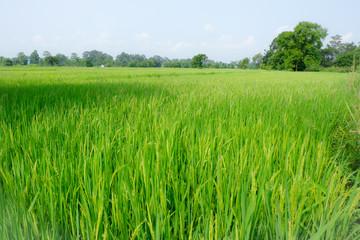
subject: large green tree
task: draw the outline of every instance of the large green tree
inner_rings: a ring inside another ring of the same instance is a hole
[[[13,65],[13,61],[11,59],[0,56],[0,66],[11,66]]]
[[[53,66],[58,64],[59,62],[59,60],[57,56],[48,56],[44,58],[44,61],[45,65],[49,66]]]
[[[27,65],[28,61],[28,57],[22,52],[20,52],[17,54],[17,58],[13,59],[16,61],[13,61],[17,64],[22,65]]]
[[[39,64],[40,58],[39,54],[38,54],[37,50],[35,50],[31,53],[30,58],[30,63],[33,64]]]
[[[322,41],[324,40],[327,35],[327,29],[323,28],[319,25],[315,23],[305,22],[300,22],[293,31],[284,32],[278,35],[278,37],[274,39],[266,56],[268,58],[266,61],[269,66],[274,69],[291,69],[295,71],[311,70],[315,70],[319,69],[322,58],[320,50],[323,45]]]
[[[355,65],[355,67],[359,66],[360,62],[360,46],[352,51],[341,53],[339,55],[334,62],[334,65],[340,67],[350,67],[354,65]]]
[[[100,51],[94,50],[90,51],[85,51],[83,54],[83,59],[88,59],[91,61],[92,65],[97,66],[103,65],[107,63],[113,62],[113,57],[107,54]]]
[[[253,63],[255,67],[255,68],[259,68],[262,63],[263,55],[260,53],[257,54],[252,57],[252,59]]]
[[[322,49],[321,50],[322,57],[322,61],[321,65],[324,67],[330,67],[334,65],[339,66],[348,66],[349,62],[350,63],[349,67],[352,63],[352,58],[353,54],[348,54],[352,52],[356,49],[356,45],[353,42],[349,43],[343,43],[342,41],[342,37],[339,35],[334,35],[336,36],[332,36],[330,41],[326,48]],[[342,60],[346,59],[345,62]]]
[[[68,63],[67,62],[68,59],[66,55],[58,53],[56,56],[58,60],[58,65],[60,66],[64,66]]]
[[[128,62],[130,62],[131,61],[130,56],[130,55],[124,52],[121,53],[121,54],[116,57],[116,61],[117,65],[123,67],[127,66]]]
[[[199,54],[195,56],[194,56],[191,61],[191,64],[190,64],[192,68],[202,68],[204,64],[204,63],[207,59],[208,57],[204,54]]]
[[[250,67],[250,59],[247,57],[245,57],[245,58],[239,61],[238,64],[238,68],[242,69],[246,69]]]

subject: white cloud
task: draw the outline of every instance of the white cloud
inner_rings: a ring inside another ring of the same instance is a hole
[[[82,36],[80,37],[84,39],[83,41],[88,45],[92,47],[89,48],[92,48],[96,46],[102,47],[111,45],[112,42],[111,42],[109,33],[107,31],[103,30],[101,32],[96,35],[92,36],[87,36],[89,37],[84,38],[84,36]]]
[[[352,32],[348,32],[348,33],[342,36],[342,40],[345,42],[350,42],[353,37],[353,33]]]
[[[135,39],[138,40],[148,40],[149,38],[149,34],[144,32],[145,33],[140,33],[135,35]]]
[[[191,43],[183,42],[178,42],[173,48],[175,51],[181,48],[185,48],[191,46],[192,44]]]
[[[169,41],[158,41],[154,43],[155,46],[162,47],[168,47],[172,45],[173,44],[172,41],[168,40]]]
[[[39,34],[37,34],[33,36],[32,39],[33,42],[38,43],[42,42],[42,36]]]
[[[206,24],[203,29],[205,32],[211,32],[215,30],[215,29],[212,25],[208,24]]]
[[[201,47],[208,49],[218,49],[237,50],[242,50],[247,49],[255,44],[255,37],[253,36],[248,36],[246,40],[242,41],[234,41],[234,39],[232,36],[223,34],[219,39],[219,40],[212,42],[208,42],[202,41],[200,44]]]
[[[230,35],[222,34],[219,39],[221,41],[229,41],[233,40],[233,37]]]
[[[278,27],[276,31],[276,35],[277,35],[283,32],[287,31],[291,31],[292,29],[292,28],[286,25],[284,25],[279,27]]]
[[[249,46],[249,45],[253,45],[255,42],[255,37],[253,36],[249,36],[245,42],[244,41],[244,45]]]
[[[155,42],[152,44],[153,48],[157,50],[157,49],[161,49],[161,51],[165,49],[170,52],[174,52],[179,50],[183,50],[190,47],[194,45],[193,43],[185,42],[178,42],[174,43],[174,42],[170,40],[168,41],[161,41]]]
[[[100,38],[103,39],[107,39],[111,36],[107,33],[109,32],[103,31],[100,33]]]

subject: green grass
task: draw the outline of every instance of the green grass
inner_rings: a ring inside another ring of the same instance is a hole
[[[339,73],[307,73],[198,69],[46,68],[25,68],[0,68],[0,239],[28,239],[32,238],[51,239],[317,239],[355,239],[359,237],[358,208],[360,193],[357,173],[351,170],[347,152],[340,149],[345,140],[342,134],[351,116],[346,105],[355,101],[357,93],[349,88],[347,82],[348,75]]]

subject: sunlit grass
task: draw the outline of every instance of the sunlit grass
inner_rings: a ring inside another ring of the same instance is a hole
[[[340,150],[339,127],[345,127],[350,117],[346,104],[353,101],[356,96],[346,83],[347,75],[336,73],[306,73],[197,69],[165,69],[35,68],[0,68],[0,238],[27,238],[136,239],[314,239],[356,238],[360,227],[356,224],[360,194],[356,173],[350,172],[346,154]]]

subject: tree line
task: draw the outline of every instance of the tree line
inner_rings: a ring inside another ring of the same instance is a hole
[[[28,56],[23,52],[18,53],[16,57],[12,59],[0,56],[0,66],[27,65],[52,66],[61,66],[84,67],[102,66],[107,67],[154,67],[177,68],[203,67],[210,68],[210,67],[217,68],[235,68],[238,64],[235,62],[228,63],[220,62],[216,62],[207,58],[201,60],[201,63],[196,63],[196,55],[192,60],[191,58],[185,59],[170,59],[166,57],[162,57],[157,55],[149,58],[142,54],[130,54],[123,52],[119,55],[117,55],[115,59],[110,55],[97,50],[87,51],[83,52],[81,58],[77,53],[72,53],[69,57],[63,54],[59,53],[53,56],[49,51],[44,51],[41,58],[37,50],[35,50]],[[204,54],[198,54],[205,56]]]
[[[238,61],[227,63],[211,60],[204,54],[199,54],[190,59],[174,59],[164,58],[158,55],[148,58],[144,55],[138,54],[130,54],[123,52],[114,58],[110,55],[97,50],[87,51],[83,52],[81,57],[76,53],[72,53],[69,57],[63,54],[59,53],[54,56],[48,51],[43,52],[41,58],[36,49],[28,56],[22,52],[18,53],[16,58],[12,58],[0,57],[0,66],[26,65],[31,64],[42,66],[68,66],[91,67],[95,66],[114,67],[155,67],[178,68],[230,68],[253,69],[285,70],[302,71],[316,71],[328,69],[348,71],[359,66],[360,62],[360,42],[358,46],[354,43],[344,43],[340,35],[331,36],[331,41],[324,48],[323,43],[329,32],[318,24],[309,22],[300,22],[293,30],[280,33],[271,43],[268,50],[265,50],[264,54],[259,53],[253,56],[251,59],[247,57]]]

